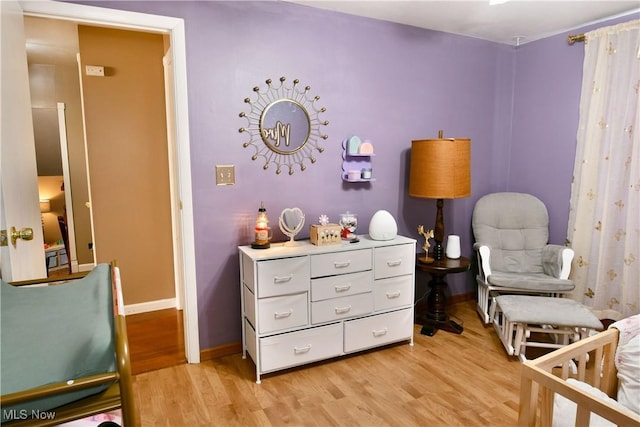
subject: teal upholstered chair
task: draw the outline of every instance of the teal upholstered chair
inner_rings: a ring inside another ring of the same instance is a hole
[[[16,286],[0,281],[1,301],[1,389],[2,423],[9,425],[54,425],[121,408],[124,425],[131,426],[136,424],[134,407],[128,345],[118,269],[108,264],[100,264],[85,277],[72,281],[46,286]]]

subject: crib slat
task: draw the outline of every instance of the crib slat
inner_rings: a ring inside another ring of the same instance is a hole
[[[582,353],[578,358],[578,362],[577,360],[578,366],[577,379],[584,382],[586,377],[587,357],[588,353]]]
[[[589,421],[591,412],[590,411],[585,405],[578,405],[577,407],[577,411],[575,421],[575,426],[578,427],[589,426]]]
[[[543,386],[541,396],[541,409],[540,413],[541,419],[541,425],[546,426],[552,426],[554,404],[553,403],[555,394],[552,390]]]
[[[617,393],[617,374],[614,362],[617,344],[609,343],[604,346],[604,366],[602,374],[602,383],[599,388],[604,392],[611,397],[615,397]]]
[[[531,380],[530,378],[522,377],[521,381],[520,396],[520,402],[526,402],[526,404],[521,404],[519,408],[519,427],[535,427],[536,415],[537,408],[539,384]]]

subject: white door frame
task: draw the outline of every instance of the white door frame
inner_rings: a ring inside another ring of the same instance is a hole
[[[161,16],[96,7],[51,1],[20,1],[24,14],[51,19],[69,20],[85,24],[106,26],[125,29],[150,31],[169,35],[173,62],[174,84],[173,93],[175,109],[175,143],[177,159],[177,177],[181,210],[180,222],[182,251],[182,259],[177,261],[181,269],[184,280],[184,315],[185,355],[189,363],[200,363],[200,357],[194,237],[193,211],[191,181],[190,147],[188,112],[186,54],[184,21],[180,18]],[[178,258],[179,254],[175,254],[173,258]]]

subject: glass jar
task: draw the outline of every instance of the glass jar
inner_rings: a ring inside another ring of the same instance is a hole
[[[340,219],[339,223],[342,228],[341,235],[342,239],[350,239],[355,237],[355,233],[357,228],[357,215],[348,211],[345,213],[340,214]]]

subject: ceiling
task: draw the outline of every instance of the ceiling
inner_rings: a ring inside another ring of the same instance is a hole
[[[594,0],[506,0],[439,0],[387,0],[381,1],[359,0],[284,0],[290,2],[333,11],[377,19],[477,38],[510,45],[519,45],[582,27],[582,26],[633,13],[640,17],[640,1]]]

